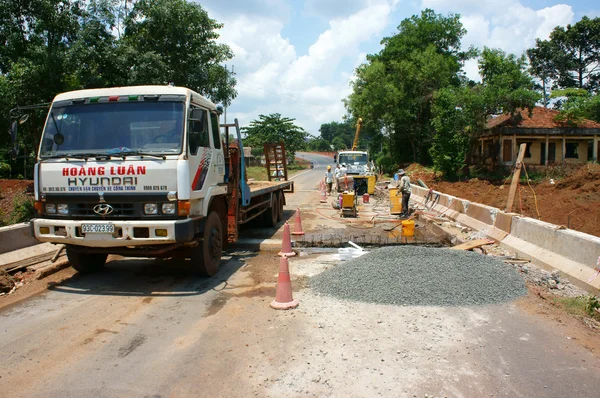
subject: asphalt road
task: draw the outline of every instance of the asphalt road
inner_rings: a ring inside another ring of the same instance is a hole
[[[261,253],[233,247],[216,278],[201,278],[191,275],[184,261],[135,259],[119,259],[109,263],[104,273],[84,276],[75,275],[49,285],[45,292],[0,310],[0,397],[132,397],[301,396],[362,397],[381,396],[518,397],[594,397],[600,390],[600,369],[598,336],[586,330],[577,320],[559,314],[550,303],[535,296],[503,305],[473,307],[400,307],[340,301],[316,295],[306,286],[308,277],[335,265],[330,259],[312,256],[294,258],[290,264],[296,296],[301,304],[297,310],[284,312],[271,310],[268,303],[274,298],[279,258],[272,253]],[[297,207],[315,208],[316,186],[330,160],[324,156],[301,155],[318,163],[315,169],[296,174],[296,193],[288,195],[287,215]],[[323,230],[323,221],[315,214],[306,214],[305,229]],[[276,230],[261,230],[263,235],[275,234]]]

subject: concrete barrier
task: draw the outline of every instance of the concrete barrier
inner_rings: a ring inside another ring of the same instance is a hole
[[[499,229],[507,233],[511,232],[512,221],[514,216],[518,216],[517,215],[516,213],[507,213],[500,211],[496,214],[496,219],[494,224],[495,228]]]
[[[564,257],[594,268],[600,254],[600,238],[591,235],[576,231],[565,229],[553,224],[525,217],[515,216],[512,221],[511,235],[517,238],[528,242],[546,250],[556,253]]]
[[[6,253],[12,251],[39,244],[39,243],[31,234],[29,223],[22,223],[0,228],[0,254]]]
[[[497,213],[500,211],[495,208],[471,202],[467,208],[466,215],[488,225],[493,226],[495,222]]]

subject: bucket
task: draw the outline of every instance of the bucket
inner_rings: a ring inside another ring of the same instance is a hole
[[[368,194],[363,194],[363,203],[369,203],[369,194],[367,193]]]
[[[405,236],[410,237],[414,236],[415,230],[415,222],[412,220],[405,220],[403,221],[402,222],[402,235]]]
[[[376,176],[375,175],[371,175],[367,177],[368,182],[368,186],[367,193],[371,194],[371,195],[375,193],[376,180]]]
[[[402,212],[402,196],[397,196],[398,189],[396,188],[391,188],[393,189],[389,189],[390,203],[390,214],[394,215],[395,214],[401,214]]]

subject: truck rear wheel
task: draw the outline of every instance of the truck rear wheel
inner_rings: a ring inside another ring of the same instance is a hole
[[[107,258],[108,254],[94,253],[87,254],[81,251],[75,249],[71,246],[67,245],[66,250],[67,257],[72,267],[80,273],[90,273],[99,271],[103,269],[105,265]]]
[[[283,220],[283,216],[284,198],[283,192],[279,192],[277,196],[278,196],[278,218],[277,216],[278,221],[282,221]]]
[[[275,227],[278,221],[279,207],[279,202],[277,192],[272,194],[271,206],[264,213],[264,220],[267,227]]]
[[[192,263],[195,269],[201,274],[205,276],[213,276],[218,272],[222,254],[223,238],[221,220],[219,216],[216,212],[212,211],[208,216],[204,228],[202,242],[195,248],[191,257]]]

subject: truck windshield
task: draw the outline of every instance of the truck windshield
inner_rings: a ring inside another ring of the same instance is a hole
[[[361,153],[340,153],[338,157],[338,164],[355,165],[363,165],[367,164],[368,160],[367,154]]]
[[[139,102],[115,102],[88,104],[52,105],[42,137],[40,153],[40,157],[55,157],[63,155],[106,155],[130,152],[140,152],[165,155],[181,153],[183,136],[184,102],[157,102],[141,101]]]

